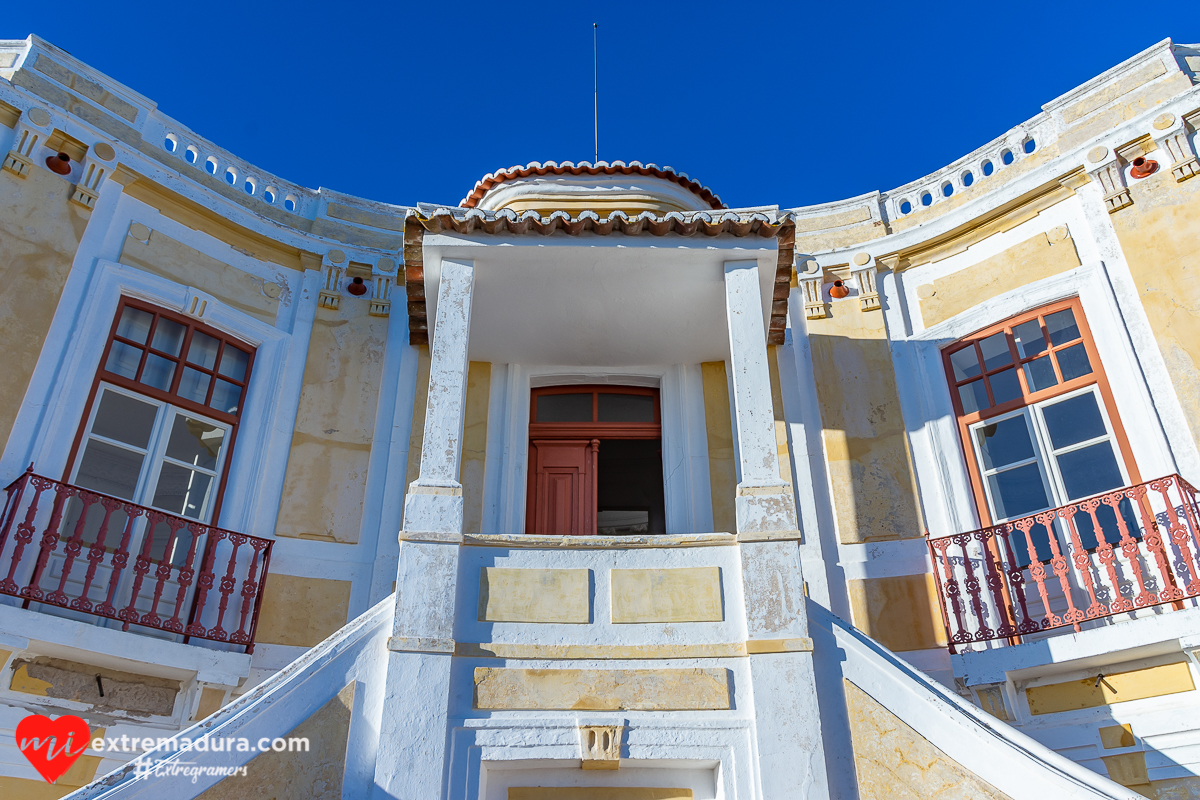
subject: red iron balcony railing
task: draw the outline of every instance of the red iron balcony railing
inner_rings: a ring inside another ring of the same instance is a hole
[[[1196,489],[1178,475],[1170,475],[978,530],[928,540],[941,608],[951,654],[969,644],[999,640],[1018,643],[1023,636],[1068,627],[1077,632],[1087,623],[1166,604],[1181,608],[1186,599],[1200,596],[1200,513]]]
[[[273,541],[226,530],[34,474],[32,467],[6,489],[7,499],[0,521],[0,594],[22,599],[24,608],[36,603],[59,607],[59,615],[81,618],[101,617],[121,622],[123,631],[137,625],[180,636],[240,645],[251,654]]]

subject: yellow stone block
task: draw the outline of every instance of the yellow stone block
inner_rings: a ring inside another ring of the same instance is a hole
[[[311,647],[319,643],[345,624],[348,616],[351,582],[279,574],[271,572],[266,578],[257,632],[257,641],[261,643]]]
[[[201,720],[210,716],[222,707],[226,692],[220,689],[209,687],[204,687],[201,692],[201,697],[193,719],[197,720]]]
[[[853,623],[870,636],[897,653],[945,646],[945,637],[940,618],[932,574],[847,580]]]
[[[1190,691],[1195,689],[1188,663],[1181,661],[1137,670],[1108,674],[1099,682],[1095,676],[1083,679],[1027,688],[1026,692],[1031,714],[1040,715],[1090,708]]]
[[[723,620],[720,567],[715,567],[692,568],[627,570],[616,569],[609,571],[612,596],[612,623],[718,622]]]
[[[1129,724],[1123,724],[1123,725],[1100,727],[1099,732],[1104,749],[1110,749],[1131,747],[1135,745],[1136,741]]]
[[[515,569],[484,567],[480,572],[478,620],[484,622],[509,622],[586,624],[590,622],[590,569]]]
[[[561,670],[532,669],[475,668],[475,708],[493,710],[648,710],[717,710],[730,708],[729,679],[727,670],[722,668],[675,669]]]
[[[1134,752],[1118,755],[1101,757],[1110,778],[1117,783],[1129,787],[1149,784],[1144,752]]]

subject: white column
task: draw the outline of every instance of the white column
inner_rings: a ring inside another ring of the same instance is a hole
[[[787,486],[780,478],[766,345],[766,333],[757,261],[725,262],[726,307],[730,345],[734,411],[741,479],[737,487],[736,512],[738,534],[767,534],[798,529],[794,503]]]
[[[458,481],[468,364],[468,347],[474,272],[473,262],[443,261],[431,350],[430,374],[422,453],[418,478],[409,487],[405,503],[404,530],[460,534],[462,530],[463,504],[462,487]]]

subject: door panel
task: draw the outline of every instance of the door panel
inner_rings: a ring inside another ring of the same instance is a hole
[[[527,532],[539,535],[588,535],[593,533],[596,510],[595,492],[597,440],[532,440],[530,444],[530,483],[533,490],[527,518]]]

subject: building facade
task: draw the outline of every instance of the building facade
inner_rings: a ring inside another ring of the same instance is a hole
[[[637,163],[537,163],[485,175],[457,206],[396,206],[297,185],[263,172],[156,110],[154,103],[37,37],[0,43],[0,328],[9,374],[0,391],[0,479],[8,486],[0,529],[0,792],[12,798],[105,797],[587,798],[1200,797],[1200,609],[1200,449],[1200,289],[1194,269],[1200,237],[1195,126],[1200,119],[1200,49],[1164,41],[1045,106],[1040,114],[938,172],[896,189],[806,208],[728,208],[712,190],[673,169]],[[23,754],[18,726],[32,715],[82,717],[94,741],[53,784]],[[306,752],[252,752],[218,742],[307,740]],[[244,775],[179,778],[180,764],[247,768]]]

